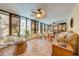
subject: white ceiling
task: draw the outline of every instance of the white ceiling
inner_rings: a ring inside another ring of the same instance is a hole
[[[65,22],[71,13],[75,4],[71,4],[70,2],[70,4],[66,3],[61,4],[63,3],[56,3],[58,4],[54,3],[11,3],[7,4],[9,3],[3,3],[5,4],[1,3],[0,5],[0,9],[2,9],[8,11],[12,13],[18,14],[22,16],[24,16],[30,18],[34,18],[30,16],[32,13],[31,11],[32,9],[43,8],[47,11],[47,17],[45,19],[41,20],[38,20],[45,23],[50,24],[54,22]]]

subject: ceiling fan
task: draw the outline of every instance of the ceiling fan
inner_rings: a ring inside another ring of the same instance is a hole
[[[36,18],[37,19],[45,18],[47,15],[47,11],[46,10],[42,8],[39,8],[35,10],[31,10],[32,12],[32,16]]]

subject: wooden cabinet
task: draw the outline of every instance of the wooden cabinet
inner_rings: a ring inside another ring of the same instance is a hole
[[[53,47],[52,52],[53,54],[51,55],[56,56],[72,56],[73,54],[73,52],[62,47],[56,45],[52,45],[52,49]]]

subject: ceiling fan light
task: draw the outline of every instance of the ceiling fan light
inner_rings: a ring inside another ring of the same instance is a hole
[[[39,13],[35,15],[37,16],[35,17],[41,17],[41,14]]]
[[[45,10],[41,8],[38,9],[34,11],[32,11],[35,18],[38,19],[42,19],[46,17],[47,15],[47,14],[46,10]]]

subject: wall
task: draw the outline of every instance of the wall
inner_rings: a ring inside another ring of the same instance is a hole
[[[67,20],[67,28],[68,26],[67,30],[72,30],[78,33],[79,35],[79,4],[77,4],[73,7],[75,8],[73,9],[71,14]],[[73,19],[73,28],[70,27],[70,21],[72,17]]]

